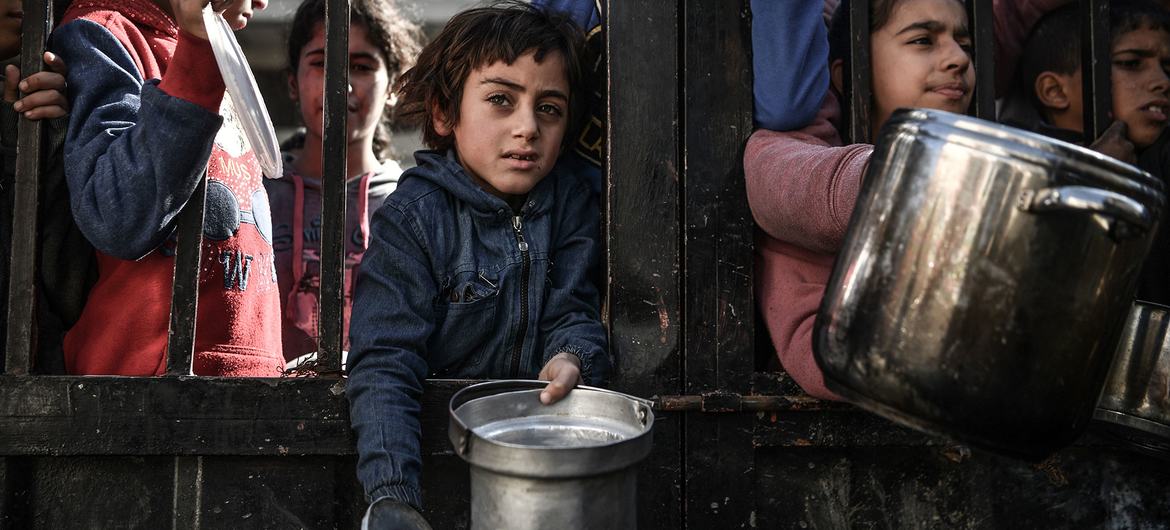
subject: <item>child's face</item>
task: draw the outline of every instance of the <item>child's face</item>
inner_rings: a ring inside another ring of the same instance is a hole
[[[20,52],[23,12],[21,0],[1,0],[0,5],[0,59],[5,59],[16,56]]]
[[[955,0],[902,0],[895,7],[890,18],[884,26],[871,34],[874,101],[874,131],[887,120],[894,110],[901,107],[920,107],[962,113],[967,111],[974,86],[974,70],[971,64],[969,52],[971,42],[967,27],[967,18],[963,6]]]
[[[463,166],[482,188],[515,206],[552,168],[560,153],[560,147],[567,127],[570,91],[563,56],[558,52],[548,52],[538,63],[533,52],[521,56],[511,65],[499,61],[472,71],[465,80],[457,124],[449,126],[437,112],[432,122],[440,135],[454,134],[455,149]]]
[[[360,24],[352,24],[349,39],[349,89],[347,101],[347,142],[352,145],[358,142],[357,148],[372,149],[374,133],[389,103],[389,75],[381,50],[370,42],[366,28]],[[325,41],[323,24],[317,24],[311,40],[302,48],[295,75],[290,75],[290,97],[297,102],[307,135],[320,142],[323,132],[323,120]]]
[[[1113,110],[1115,118],[1127,123],[1129,138],[1137,148],[1149,147],[1162,133],[1170,117],[1170,80],[1167,76],[1167,70],[1170,66],[1170,32],[1150,29],[1138,29],[1121,35],[1114,40],[1112,50],[1112,73]]]

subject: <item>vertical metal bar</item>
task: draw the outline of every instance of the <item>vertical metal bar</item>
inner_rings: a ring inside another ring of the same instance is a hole
[[[7,326],[5,369],[8,374],[22,375],[30,373],[33,344],[33,318],[35,307],[35,284],[38,247],[37,243],[38,193],[42,154],[43,121],[31,121],[20,117],[18,125],[18,138],[13,210],[6,213],[12,216],[12,242],[10,257]],[[52,3],[45,0],[23,0],[24,13],[21,56],[21,72],[24,77],[42,70],[45,44],[52,22]]]
[[[348,43],[350,8],[349,0],[329,0],[326,4],[326,69],[324,110],[323,167],[320,310],[318,348],[318,363],[324,372],[340,372],[343,337],[343,278],[346,205],[347,155],[346,134],[348,74]]]
[[[969,23],[974,53],[972,66],[975,70],[975,91],[970,113],[979,119],[995,120],[995,68],[994,64],[995,50],[994,27],[992,0],[968,0],[967,4]]]
[[[174,268],[168,342],[166,376],[192,375],[197,312],[200,265],[207,180],[205,175],[179,216],[177,232],[177,244]]]
[[[189,530],[201,528],[201,511],[203,472],[201,456],[175,456],[172,510],[172,525],[175,530]]]
[[[1084,127],[1086,140],[1091,141],[1101,135],[1111,122],[1110,116],[1112,108],[1111,81],[1111,54],[1110,9],[1108,0],[1081,0],[1082,64],[1084,115]]]
[[[870,48],[870,29],[869,0],[852,0],[850,4],[849,21],[850,43],[849,62],[850,70],[845,76],[845,88],[850,107],[850,119],[848,129],[850,143],[867,143],[871,142],[870,135],[872,94]]]

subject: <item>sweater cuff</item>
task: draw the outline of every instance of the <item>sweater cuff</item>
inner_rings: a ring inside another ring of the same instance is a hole
[[[419,490],[413,487],[403,484],[388,484],[377,487],[366,496],[370,499],[371,505],[385,498],[390,498],[410,505],[417,510],[421,511],[422,505],[422,499]]]
[[[192,102],[218,115],[225,90],[225,86],[209,41],[181,30],[174,55],[159,86],[162,91],[169,95]]]

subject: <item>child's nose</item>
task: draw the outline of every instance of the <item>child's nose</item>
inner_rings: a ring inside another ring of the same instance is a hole
[[[535,109],[526,111],[513,113],[514,120],[513,125],[513,136],[533,140],[539,136],[539,122],[538,122]]]
[[[252,7],[254,11],[259,11],[265,9],[269,3],[268,0],[252,0]]]
[[[956,69],[960,71],[965,71],[971,66],[971,59],[966,50],[957,42],[951,41],[947,47],[943,63],[943,69],[946,70]]]

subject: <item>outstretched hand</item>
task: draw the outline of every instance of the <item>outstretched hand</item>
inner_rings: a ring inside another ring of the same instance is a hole
[[[57,118],[69,113],[69,104],[66,95],[66,81],[64,76],[67,70],[63,60],[58,55],[46,51],[43,58],[48,69],[21,79],[19,67],[9,64],[5,70],[3,93],[4,100],[13,104],[14,110],[23,114],[25,118],[32,120]],[[21,91],[26,95],[19,99]]]
[[[1137,159],[1135,147],[1127,137],[1127,124],[1122,121],[1114,121],[1088,148],[1129,164],[1137,164]]]
[[[538,379],[551,381],[540,394],[540,401],[545,405],[553,404],[566,396],[572,388],[582,383],[579,357],[575,355],[563,352],[556,355],[547,362],[538,375]]]
[[[173,15],[180,28],[184,31],[203,39],[209,39],[203,20],[203,8],[210,4],[212,10],[223,15],[233,30],[242,29],[252,15],[252,0],[170,0]]]

